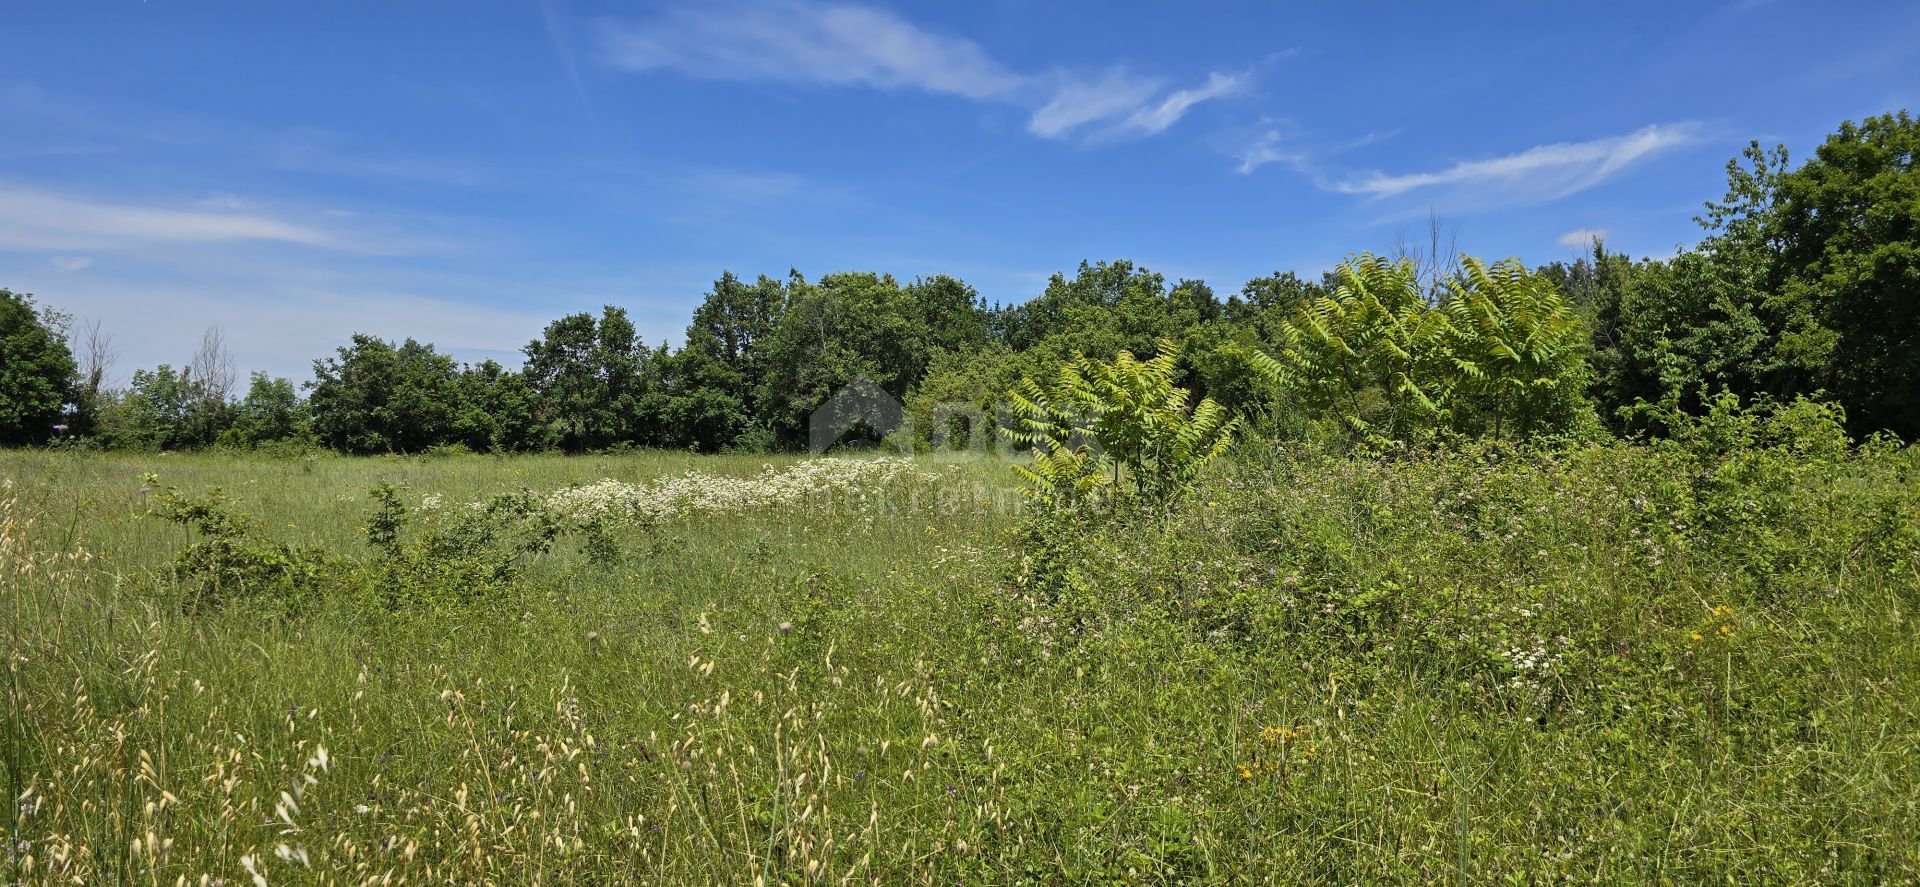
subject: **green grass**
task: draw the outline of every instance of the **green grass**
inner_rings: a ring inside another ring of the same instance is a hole
[[[793,460],[675,455],[276,459],[218,455],[0,454],[0,476],[14,480],[0,581],[12,668],[4,757],[16,804],[5,821],[11,876],[27,882],[250,884],[244,856],[272,883],[878,883],[1913,881],[1920,872],[1920,645],[1913,642],[1920,462],[1903,450],[1817,462],[1771,453],[1715,461],[1613,445],[1553,457],[1460,455],[1378,462],[1245,453],[1174,514],[1038,524],[1007,514],[1008,473],[990,460],[922,464],[946,493],[875,510],[806,508],[679,518],[625,535],[623,561],[596,565],[565,541],[489,599],[413,611],[371,605],[351,564],[298,607],[243,603],[195,613],[168,564],[191,537],[181,526],[144,515],[143,472],[191,494],[221,486],[275,538],[370,564],[363,530],[377,482],[456,503],[610,477],[635,482],[692,471],[746,476]],[[1515,664],[1538,645],[1544,667]]]

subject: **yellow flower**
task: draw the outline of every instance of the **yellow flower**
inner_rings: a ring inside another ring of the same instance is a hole
[[[1269,743],[1280,742],[1290,742],[1301,738],[1305,732],[1305,728],[1301,728],[1277,726],[1263,727],[1261,733],[1262,740]]]
[[[1693,632],[1691,635],[1691,639],[1697,642],[1703,640],[1703,636],[1698,632]]]
[[[1250,781],[1254,775],[1252,769],[1248,766],[1243,764],[1237,767],[1237,772],[1238,778],[1242,781]]]

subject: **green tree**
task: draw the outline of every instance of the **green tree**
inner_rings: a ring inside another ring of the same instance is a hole
[[[1445,283],[1446,294],[1439,308],[1449,320],[1442,344],[1455,374],[1450,419],[1454,427],[1503,439],[1510,430],[1525,434],[1568,430],[1584,423],[1593,413],[1585,395],[1589,371],[1585,358],[1589,346],[1586,327],[1573,305],[1547,277],[1529,272],[1516,258],[1489,266],[1477,259],[1463,256],[1457,275]]]
[[[687,331],[687,348],[699,341],[703,354],[726,365],[730,376],[737,376],[740,386],[723,393],[745,403],[750,402],[764,375],[765,343],[776,327],[789,299],[788,289],[781,281],[762,275],[750,286],[729,272],[725,272],[715,283],[694,313]]]
[[[1167,286],[1162,276],[1123,260],[1081,264],[1073,278],[1053,274],[1044,292],[1023,304],[1000,310],[993,321],[1001,339],[1014,350],[1023,351],[1038,347],[1051,337],[1085,338],[1102,329],[1118,331],[1122,327],[1115,315],[1126,314],[1133,322],[1128,331],[1138,336],[1166,331],[1158,318],[1166,314]],[[1099,354],[1103,352],[1087,342],[1086,353]],[[1149,339],[1140,350],[1150,350],[1154,343]],[[1120,337],[1114,337],[1116,347],[1126,347]],[[1058,354],[1063,359],[1070,357],[1071,348]]]
[[[1616,408],[1639,402],[1660,403],[1692,412],[1705,406],[1698,398],[1703,391],[1729,390],[1750,397],[1769,391],[1778,377],[1774,346],[1777,338],[1766,313],[1754,266],[1725,261],[1706,252],[1686,252],[1667,260],[1638,265],[1621,308],[1619,335],[1621,361]]]
[[[687,341],[681,350],[657,361],[661,402],[659,409],[660,443],[666,446],[709,452],[736,445],[752,426],[751,393],[741,361],[728,359],[728,347],[710,328],[697,324],[689,326]]]
[[[315,361],[315,376],[308,401],[315,433],[330,446],[349,453],[417,452],[452,441],[453,420],[460,410],[458,372],[453,358],[436,352],[432,346],[409,339],[398,345],[364,334],[354,334],[351,345],[339,348],[335,357]]]
[[[201,400],[190,370],[162,364],[152,370],[140,369],[134,372],[127,388],[103,408],[99,421],[98,434],[109,446],[156,450],[186,449],[200,444],[195,420]]]
[[[918,279],[906,287],[907,294],[915,308],[919,322],[925,331],[925,340],[930,350],[971,351],[985,346],[988,338],[988,319],[977,291],[959,279],[945,275],[936,275],[930,278]]]
[[[1034,450],[1031,464],[1011,466],[1036,499],[1059,507],[1115,494],[1155,505],[1169,504],[1188,488],[1200,471],[1230,448],[1241,421],[1209,398],[1194,403],[1189,392],[1173,385],[1180,351],[1173,341],[1162,340],[1154,357],[1143,362],[1124,350],[1110,363],[1078,356],[1047,386],[1024,377],[1008,396],[1016,423],[1005,432],[1007,437]]]
[[[256,447],[262,444],[303,440],[311,437],[312,431],[306,404],[300,397],[296,385],[289,379],[272,377],[263,372],[253,372],[247,392],[233,408],[231,422],[221,435],[220,442],[229,446]]]
[[[55,432],[71,394],[76,368],[73,356],[62,336],[49,327],[35,307],[31,295],[0,288],[0,444],[22,444],[45,440]]]
[[[1920,438],[1920,121],[1903,111],[1842,124],[1803,166],[1771,180],[1773,203],[1745,217],[1763,230],[1760,238],[1775,250],[1779,266],[1773,306],[1779,328],[1778,350],[1782,364],[1813,369],[1814,384],[1831,388],[1858,429],[1889,429],[1910,439]]]
[[[1590,332],[1591,394],[1607,417],[1634,400],[1625,378],[1627,356],[1623,341],[1625,312],[1639,266],[1624,254],[1609,251],[1601,239],[1592,241],[1590,255],[1571,263],[1553,262],[1539,268],[1538,272],[1555,285],[1574,305]]]
[[[544,449],[551,444],[550,429],[537,419],[541,399],[523,374],[508,369],[491,359],[461,369],[457,381],[459,410],[452,420],[452,439],[478,452],[518,452]]]
[[[1052,373],[1029,371],[1020,357],[998,344],[976,350],[936,352],[923,379],[905,402],[919,444],[948,450],[987,449],[997,440],[992,429],[998,426],[1006,405],[1005,396],[1024,374],[1044,378]]]
[[[1424,297],[1414,261],[1363,254],[1345,262],[1336,273],[1337,284],[1329,291],[1300,302],[1275,326],[1282,344],[1276,357],[1254,356],[1255,363],[1308,411],[1333,420],[1356,436],[1406,439],[1432,431],[1443,418],[1455,371],[1442,353],[1449,329],[1445,313],[1434,310]]]
[[[598,320],[586,312],[568,316],[547,325],[542,338],[526,345],[525,376],[540,397],[541,411],[563,447],[571,451],[605,448],[619,442],[637,442],[647,430],[639,422],[649,352],[623,309],[607,305]]]
[[[766,373],[757,399],[764,419],[785,445],[801,441],[808,416],[835,392],[858,377],[866,377],[896,398],[903,398],[923,374],[929,357],[926,333],[911,297],[892,277],[863,271],[829,274],[813,285],[796,276],[790,286],[789,304],[765,347]]]

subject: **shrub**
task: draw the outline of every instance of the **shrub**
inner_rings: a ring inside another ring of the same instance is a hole
[[[147,474],[143,481],[156,490],[149,513],[184,526],[200,534],[176,555],[172,572],[188,588],[187,609],[217,608],[239,600],[267,601],[286,606],[296,606],[323,586],[334,566],[323,551],[275,541],[263,533],[253,518],[234,509],[218,487],[203,497],[189,497],[170,487],[160,488],[157,475]]]
[[[1123,350],[1111,364],[1076,355],[1050,386],[1042,387],[1026,378],[1009,397],[1017,424],[1003,432],[1011,439],[1033,449],[1033,462],[1012,467],[1027,485],[1035,501],[1057,506],[1104,502],[1109,495],[1156,507],[1168,505],[1185,492],[1200,472],[1229,449],[1241,422],[1209,398],[1192,405],[1189,392],[1172,384],[1179,352],[1171,341],[1161,340],[1156,356],[1143,362]]]
[[[1337,271],[1335,288],[1299,302],[1278,326],[1282,345],[1276,357],[1252,351],[1246,357],[1316,419],[1336,421],[1353,441],[1375,447],[1385,443],[1429,440],[1442,430],[1498,438],[1590,432],[1598,426],[1584,393],[1588,380],[1586,327],[1574,307],[1545,276],[1529,272],[1515,259],[1491,265],[1466,257],[1437,304],[1427,300],[1412,262],[1364,254],[1349,260]]]
[[[382,484],[370,492],[377,506],[368,519],[364,534],[379,556],[367,566],[376,595],[383,604],[394,609],[426,609],[486,600],[509,591],[530,560],[549,551],[562,529],[559,519],[536,494],[525,490],[502,494],[462,507],[443,507],[438,497],[428,497],[421,506],[409,509],[391,484]]]

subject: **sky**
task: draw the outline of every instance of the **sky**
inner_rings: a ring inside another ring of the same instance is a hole
[[[462,359],[508,362],[553,318],[610,304],[626,307],[647,342],[677,342],[692,309],[723,270],[746,276],[860,270],[963,277],[992,302],[1021,302],[1084,260],[1128,259],[1173,278],[1205,278],[1222,296],[1279,269],[1315,276],[1351,253],[1425,242],[1434,216],[1464,252],[1540,263],[1579,256],[1594,235],[1635,256],[1663,256],[1697,241],[1700,203],[1724,193],[1726,162],[1753,138],[1803,157],[1842,121],[1920,105],[1920,3],[1763,0],[1696,2],[1086,2],[848,3],[772,0],[655,4],[607,0],[242,2],[7,0],[0,15],[0,284],[99,324],[113,336],[121,382],[137,367],[186,362],[207,325],[220,325],[238,366],[298,379],[356,332],[431,342]]]

